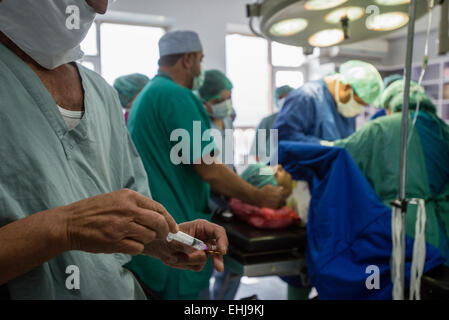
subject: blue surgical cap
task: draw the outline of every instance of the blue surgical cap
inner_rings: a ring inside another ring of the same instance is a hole
[[[126,108],[131,100],[135,97],[135,95],[139,93],[139,91],[143,89],[150,79],[146,76],[138,73],[122,76],[116,79],[113,86],[117,91],[119,95],[119,98],[123,108]]]
[[[402,80],[404,78],[403,75],[398,74],[394,74],[389,76],[388,76],[384,78],[384,89],[386,89],[394,82],[398,80]]]
[[[287,85],[286,85],[276,88],[275,93],[275,100],[276,102],[279,98],[281,96],[285,94],[289,94],[290,92],[294,90],[293,88]]]
[[[159,41],[159,47],[160,57],[171,55],[178,54],[193,52],[199,52],[204,51],[199,37],[197,33],[192,31],[174,31],[165,34]]]
[[[395,112],[400,112],[403,108],[404,98],[405,80],[397,80],[390,85],[385,91],[382,98],[382,104],[384,108],[388,108]],[[420,106],[420,110],[426,111],[432,113],[436,113],[436,108],[430,97],[425,93],[425,88],[414,81],[410,81],[410,85],[409,108],[412,112],[417,109],[418,105]]]
[[[232,90],[233,86],[231,82],[227,76],[222,72],[218,70],[209,70],[205,72],[205,80],[203,85],[199,91],[200,96],[203,100],[207,101],[215,99],[219,100],[221,95],[223,91]]]
[[[241,174],[241,178],[256,187],[261,188],[269,184],[276,186],[278,186],[278,184],[272,169],[268,166],[264,164],[258,163],[249,165]]]

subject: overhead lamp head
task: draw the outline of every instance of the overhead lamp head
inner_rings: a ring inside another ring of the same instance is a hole
[[[402,12],[390,12],[383,14],[370,16],[366,21],[366,27],[371,30],[378,31],[390,31],[398,29],[404,26],[408,23],[410,19],[408,15]]]
[[[326,15],[325,20],[327,23],[336,24],[340,23],[342,19],[342,18],[346,17],[351,21],[355,21],[363,17],[365,10],[361,7],[354,6],[350,7],[346,7],[338,9],[336,9],[328,14]]]
[[[340,29],[334,28],[336,29],[327,29],[316,33],[309,38],[309,44],[314,47],[328,47],[336,45],[342,42],[345,38],[344,32]]]
[[[383,36],[407,25],[409,20],[408,14],[409,0],[378,0],[372,1],[358,0],[259,0],[260,10],[258,11],[259,35],[283,44],[304,47],[308,46],[317,47],[313,43],[321,47],[326,47],[338,44],[350,44]],[[416,4],[418,19],[428,13],[428,1],[418,0]],[[335,37],[322,42],[322,37],[330,33],[324,29],[337,29],[332,31]],[[293,19],[302,19],[307,21],[300,22]],[[376,6],[367,6],[368,1]],[[250,26],[255,20],[251,17]],[[390,14],[398,12],[400,16]]]
[[[349,0],[310,0],[306,2],[305,7],[308,10],[321,10],[330,9],[338,6],[348,1]]]
[[[270,33],[274,36],[276,36],[285,37],[294,35],[304,30],[308,25],[308,21],[304,19],[299,18],[295,18],[293,19],[289,19],[281,21],[273,25],[270,29]]]
[[[409,4],[411,0],[375,0],[375,1],[378,5],[391,6],[401,5],[405,4]]]

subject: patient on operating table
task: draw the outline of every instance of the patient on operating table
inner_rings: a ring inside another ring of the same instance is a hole
[[[278,210],[274,210],[266,208],[259,208],[244,203],[236,199],[232,199],[230,203],[231,209],[236,216],[253,226],[264,229],[280,229],[295,224],[305,226],[307,222],[307,216],[310,200],[310,194],[307,183],[302,181],[294,181],[291,175],[283,169],[281,165],[271,167],[261,163],[250,165],[241,175],[242,178],[256,187],[261,188],[268,184],[283,187],[286,201],[286,205]]]

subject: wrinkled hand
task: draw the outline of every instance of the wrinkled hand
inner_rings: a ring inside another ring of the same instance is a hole
[[[202,270],[207,262],[208,254],[204,251],[197,250],[176,241],[168,242],[165,240],[157,240],[150,243],[145,247],[144,254],[148,255],[161,260],[165,264],[173,268],[189,270],[198,272]],[[227,254],[228,242],[226,232],[223,227],[217,225],[204,220],[195,220],[195,221],[184,223],[179,225],[179,229],[183,232],[203,241],[208,245],[216,241],[217,250],[223,254]],[[223,272],[224,268],[223,259],[222,255],[211,255],[212,261],[215,268],[218,272]]]
[[[119,191],[90,198],[74,203],[62,208],[65,219],[64,231],[68,250],[77,250],[95,253],[122,253],[134,255],[142,253],[145,245],[157,239],[165,239],[169,232],[175,233],[179,230],[175,221],[162,205],[131,190],[124,189]]]
[[[283,188],[281,187],[276,187],[272,185],[265,185],[263,188],[259,189],[259,200],[257,205],[261,207],[271,208],[273,209],[277,209],[281,207],[285,204],[285,196],[283,192]]]

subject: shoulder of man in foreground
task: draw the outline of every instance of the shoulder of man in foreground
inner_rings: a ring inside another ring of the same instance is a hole
[[[77,62],[77,66],[80,72],[81,72],[88,77],[87,78],[96,91],[103,96],[108,97],[114,97],[112,98],[118,97],[116,90],[99,74],[96,72],[92,70],[87,68],[81,64]]]

